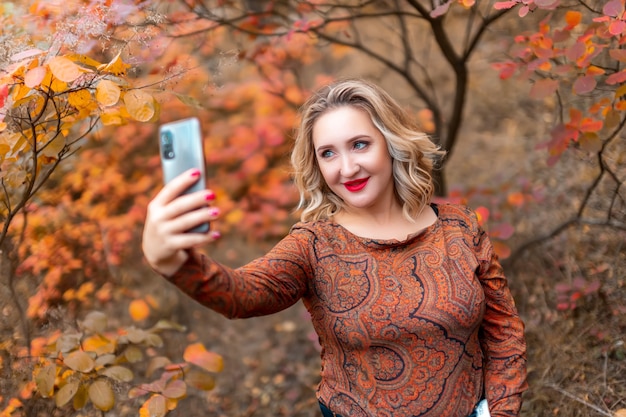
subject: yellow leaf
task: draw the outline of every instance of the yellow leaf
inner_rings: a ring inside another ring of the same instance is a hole
[[[80,385],[77,392],[74,397],[73,400],[73,406],[75,410],[79,410],[83,408],[86,404],[88,399],[88,393],[86,388],[84,385]]]
[[[223,368],[223,360],[221,356],[215,353],[207,351],[202,343],[196,343],[188,346],[185,350],[183,357],[185,361],[196,365],[210,372],[221,372]]]
[[[73,91],[68,94],[68,102],[73,106],[79,109],[82,108],[88,107],[91,102],[92,98],[91,93],[86,89],[80,89],[82,90]]]
[[[130,65],[123,62],[121,58],[121,51],[107,64],[100,65],[99,70],[104,71],[111,73],[115,75],[121,75],[125,74],[127,69],[131,67]]]
[[[71,400],[72,400],[78,391],[80,385],[78,381],[72,381],[67,383],[67,384],[60,388],[55,397],[55,402],[57,407],[61,408]]]
[[[65,56],[71,60],[84,66],[87,66],[92,68],[95,69],[99,68],[103,64],[89,57],[83,55],[75,54],[69,54]]]
[[[17,84],[13,91],[12,96],[13,100],[15,104],[27,96],[32,90],[32,89],[25,85],[21,84]]]
[[[113,125],[117,125],[118,126],[123,124],[123,120],[121,115],[119,111],[117,110],[112,110],[114,111],[109,111],[103,112],[100,116],[100,118],[102,122],[105,126]]]
[[[64,364],[69,368],[73,370],[85,373],[92,371],[95,366],[95,362],[89,354],[83,351],[75,351],[68,354],[64,359]]]
[[[127,110],[131,117],[138,121],[145,122],[150,121],[155,114],[155,105],[154,98],[149,94],[140,90],[131,90],[124,95],[124,102]]]
[[[79,66],[68,58],[61,56],[56,56],[51,59],[48,63],[50,70],[55,77],[63,82],[68,83],[75,81],[83,72]]]
[[[134,321],[142,321],[146,319],[150,316],[150,308],[146,301],[142,299],[137,299],[139,300],[134,300],[130,302],[129,309],[129,313],[131,317]]]
[[[35,381],[37,390],[43,398],[48,398],[53,395],[54,387],[54,383],[56,375],[56,365],[52,364],[48,364],[48,365],[38,368],[34,371],[35,375]]]
[[[96,88],[96,99],[102,106],[106,107],[115,105],[119,100],[121,93],[120,87],[112,81],[104,79],[99,82]]]
[[[140,361],[143,360],[143,354],[141,350],[135,346],[128,346],[123,355],[129,363],[135,363]]]
[[[41,152],[41,155],[51,158],[58,159],[59,153],[64,149],[66,142],[65,137],[58,135],[50,141],[45,144]]]
[[[103,411],[108,411],[112,409],[114,405],[115,401],[113,390],[108,382],[104,380],[98,380],[91,384],[88,390],[89,399],[91,400],[95,407]]]
[[[99,334],[98,334],[85,338],[81,344],[83,349],[83,350],[87,352],[92,352],[98,355],[103,355],[110,354],[115,352],[116,344],[114,340],[111,340]]]

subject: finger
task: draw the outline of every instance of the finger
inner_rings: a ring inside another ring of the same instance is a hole
[[[164,205],[172,201],[182,194],[186,190],[200,179],[201,173],[199,169],[194,168],[186,171],[176,177],[166,184],[156,196],[153,200],[156,204]]]
[[[186,233],[190,230],[201,225],[215,220],[219,217],[220,211],[214,207],[207,208],[202,208],[192,211],[187,212],[169,220],[164,226],[163,232],[168,235],[172,235]]]
[[[167,206],[163,207],[164,217],[169,218],[173,218],[192,211],[206,208],[215,198],[215,194],[210,190],[203,190],[190,194],[183,195],[170,202]]]

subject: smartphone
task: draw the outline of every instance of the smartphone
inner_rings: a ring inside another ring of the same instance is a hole
[[[199,180],[182,194],[186,194],[206,189],[205,166],[202,135],[199,120],[194,117],[162,124],[159,128],[159,134],[160,156],[164,180],[166,184],[174,178],[186,171],[190,169],[195,168],[201,172]],[[195,233],[206,233],[209,229],[209,222],[198,226],[188,231]]]

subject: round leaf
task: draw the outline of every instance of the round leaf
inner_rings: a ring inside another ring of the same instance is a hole
[[[53,58],[48,62],[48,66],[53,75],[58,79],[62,81],[67,83],[75,81],[82,73],[81,68],[68,58],[62,56],[58,56]]]
[[[112,366],[104,369],[101,374],[120,382],[130,382],[134,377],[133,373],[130,369],[120,366]]]
[[[61,408],[71,400],[72,400],[78,391],[80,385],[79,381],[72,381],[67,383],[67,384],[60,388],[55,397],[55,402],[57,407]]]
[[[54,384],[56,373],[56,366],[53,364],[49,364],[39,368],[35,372],[35,381],[37,390],[43,398],[50,398],[53,394],[54,388]]]
[[[85,319],[82,323],[83,328],[94,333],[101,333],[105,331],[107,326],[108,322],[107,316],[103,313],[98,311],[88,313]]]
[[[145,122],[151,120],[155,113],[155,106],[154,99],[151,95],[140,90],[130,90],[124,96],[124,102],[129,115],[138,121]]]
[[[186,348],[183,356],[184,360],[200,367],[210,372],[221,372],[223,368],[223,360],[221,356],[212,352],[207,351],[202,343],[197,343],[190,345]]]
[[[150,314],[150,308],[146,301],[142,299],[132,300],[129,306],[129,313],[131,317],[134,321],[142,321],[148,318]]]
[[[120,87],[112,81],[104,79],[99,82],[96,88],[96,99],[101,105],[106,107],[115,105],[119,100],[121,93]]]
[[[165,389],[162,393],[165,397],[174,399],[178,399],[183,398],[186,394],[187,386],[184,381],[180,380],[174,380],[167,384]]]
[[[141,408],[140,415],[144,415],[142,414],[142,410],[145,415],[152,417],[163,417],[167,414],[166,399],[162,395],[156,394],[146,401]]]
[[[215,379],[212,374],[208,373],[205,371],[195,368],[197,369],[192,369],[186,373],[184,378],[186,383],[190,386],[200,390],[207,391],[214,389],[215,385]]]
[[[95,362],[89,354],[83,351],[75,351],[70,353],[66,356],[64,360],[64,364],[70,369],[84,373],[87,373],[93,370],[95,366]]]
[[[108,411],[112,409],[114,405],[115,401],[113,390],[108,382],[104,380],[98,380],[91,384],[88,390],[89,399],[91,400],[95,407],[103,411]]]

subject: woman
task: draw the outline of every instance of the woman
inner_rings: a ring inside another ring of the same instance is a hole
[[[143,240],[145,258],[154,269],[199,302],[233,319],[277,313],[302,299],[321,342],[322,378],[317,394],[324,416],[415,416],[462,417],[474,414],[477,402],[486,397],[492,416],[518,416],[526,381],[526,357],[523,325],[518,315],[505,278],[489,240],[472,211],[463,206],[431,203],[433,188],[431,173],[435,162],[444,155],[416,126],[389,94],[363,80],[343,80],[321,89],[305,103],[292,157],[295,181],[300,193],[301,221],[266,255],[242,267],[232,270],[193,250],[195,246],[211,242],[217,235],[184,233],[190,228],[218,216],[217,210],[205,206],[215,196],[209,191],[176,197],[198,179],[198,172],[187,172],[163,188],[149,205]]]

